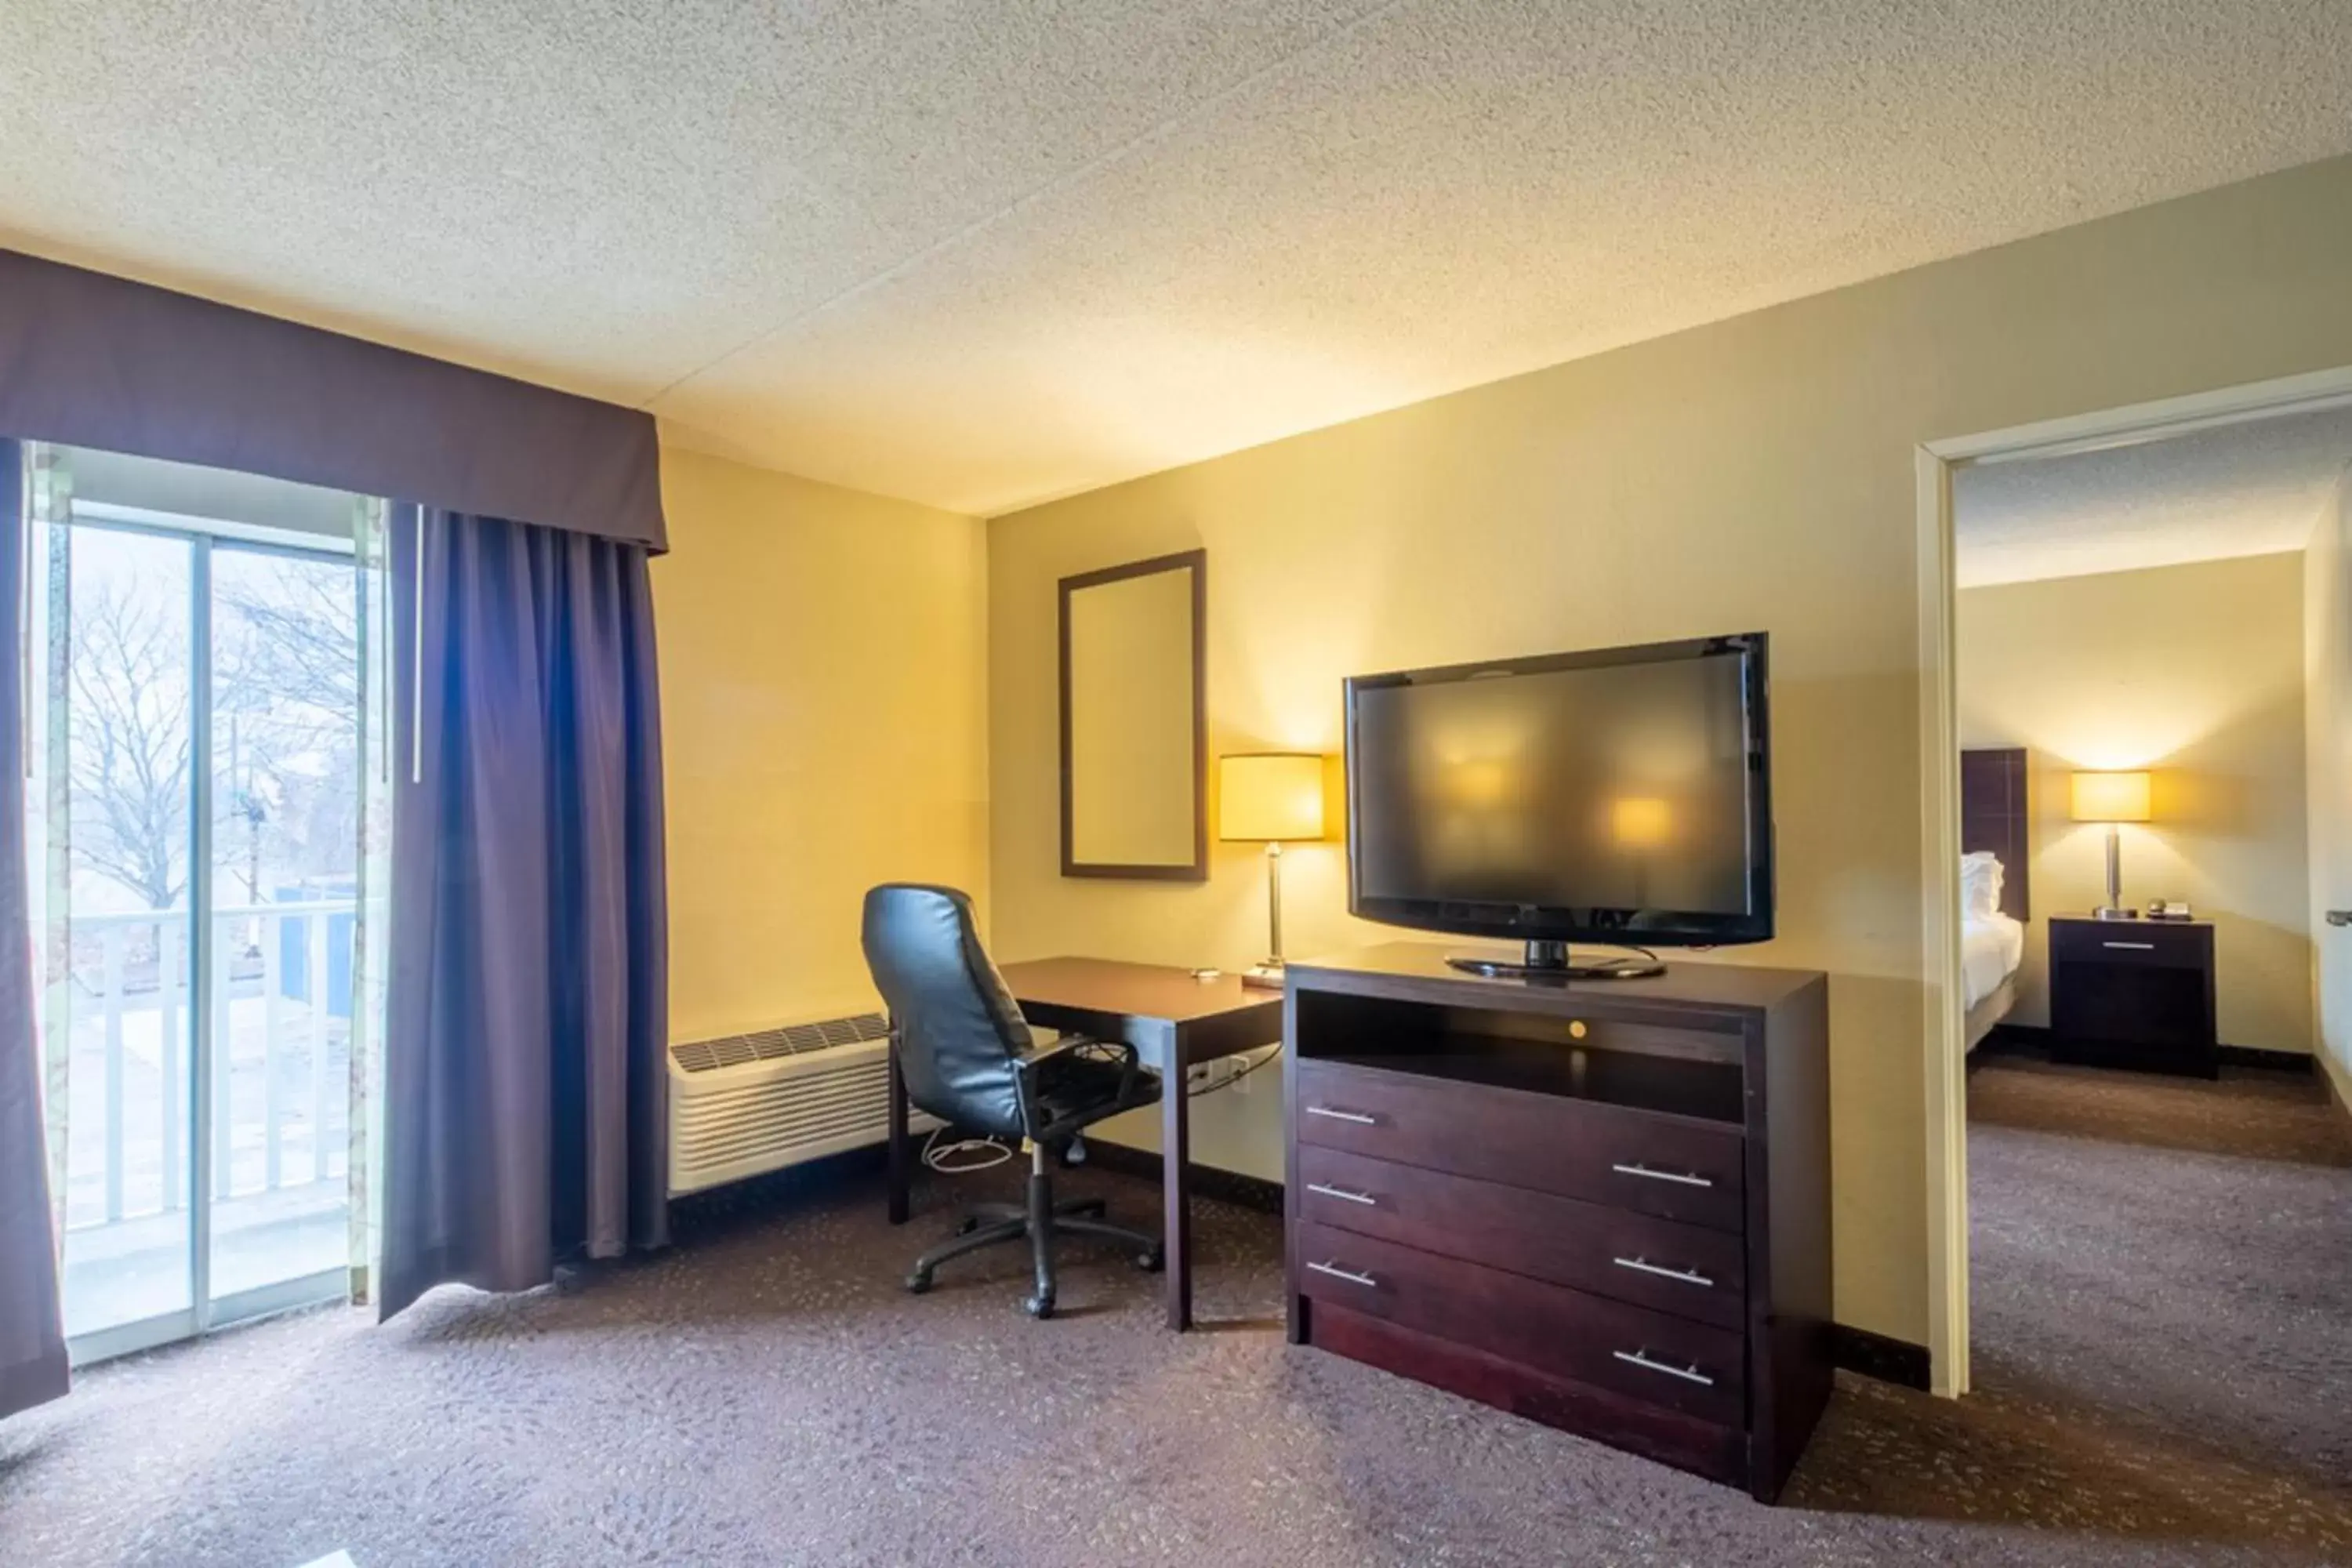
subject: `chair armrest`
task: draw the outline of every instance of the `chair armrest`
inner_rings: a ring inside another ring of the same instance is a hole
[[[1100,1053],[1116,1060],[1122,1070],[1118,1096],[1123,1100],[1133,1096],[1141,1069],[1139,1049],[1129,1042],[1100,1039],[1083,1035],[1066,1034],[1051,1044],[1013,1058],[1020,1087],[1024,1119],[1034,1133],[1039,1127],[1034,1091],[1039,1070],[1059,1060],[1085,1051]]]
[[[1123,1042],[1100,1040],[1083,1035],[1066,1032],[1051,1044],[1036,1047],[1014,1058],[1017,1067],[1024,1075],[1035,1067],[1085,1047],[1094,1046],[1122,1053],[1130,1060],[1136,1058],[1135,1047]]]

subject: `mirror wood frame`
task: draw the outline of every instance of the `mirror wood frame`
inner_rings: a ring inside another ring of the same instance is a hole
[[[1063,577],[1058,582],[1060,843],[1061,872],[1064,877],[1182,881],[1208,880],[1207,744],[1205,676],[1206,617],[1206,552],[1204,548],[1168,554]],[[1075,856],[1074,833],[1075,774],[1072,722],[1072,599],[1074,593],[1116,582],[1179,571],[1190,573],[1192,763],[1191,768],[1192,855],[1191,863],[1119,864],[1078,861]]]

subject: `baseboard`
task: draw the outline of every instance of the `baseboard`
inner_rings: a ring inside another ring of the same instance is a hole
[[[2217,1056],[2221,1064],[2285,1072],[2308,1076],[2317,1069],[2312,1053],[2223,1045],[2218,1047]]]
[[[2332,1058],[2315,1056],[2314,1059],[2317,1064],[2336,1108],[2348,1120],[2352,1120],[2352,1069],[2347,1069]]]
[[[1283,1185],[1277,1183],[1193,1163],[1190,1166],[1192,1190],[1195,1194],[1278,1215],[1285,1214]],[[1162,1182],[1164,1161],[1160,1152],[1091,1139],[1087,1142],[1087,1166],[1144,1179],[1157,1185]]]
[[[1991,1055],[2048,1055],[2054,1042],[2048,1026],[2003,1023],[1996,1026],[1970,1055],[1970,1062]],[[2307,1075],[2316,1069],[2312,1053],[2226,1045],[2218,1046],[2215,1058],[2222,1065]]]
[[[1930,1391],[1930,1355],[1927,1347],[1847,1325],[1832,1324],[1832,1361],[1841,1369],[1921,1392]]]

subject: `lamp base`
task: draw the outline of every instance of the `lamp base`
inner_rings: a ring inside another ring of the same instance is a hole
[[[2102,906],[2092,910],[2093,918],[2103,921],[2130,921],[2141,918],[2139,910],[2134,909],[2110,906]]]
[[[1282,961],[1268,959],[1244,970],[1241,976],[1242,984],[1246,987],[1276,990],[1284,989],[1286,985],[1286,969]]]

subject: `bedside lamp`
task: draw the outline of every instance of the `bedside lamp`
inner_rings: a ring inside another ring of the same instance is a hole
[[[1285,983],[1281,931],[1280,861],[1284,842],[1319,839],[1324,836],[1323,790],[1324,757],[1316,753],[1277,752],[1226,755],[1220,760],[1220,839],[1231,842],[1264,842],[1266,847],[1270,927],[1270,956],[1243,974],[1244,984],[1278,989]]]
[[[2133,912],[2120,904],[2120,823],[2146,822],[2151,819],[2151,774],[2145,771],[2124,772],[2075,772],[2071,777],[2071,816],[2074,821],[2107,824],[2105,905],[2094,911],[2097,918],[2109,920],[2131,918]]]

